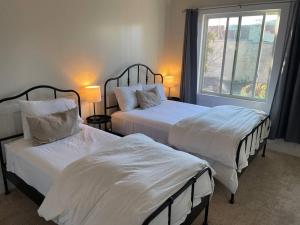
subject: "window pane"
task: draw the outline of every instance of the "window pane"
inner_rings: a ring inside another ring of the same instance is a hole
[[[236,43],[237,34],[239,19],[238,17],[231,17],[233,18],[229,18],[228,30],[226,48],[223,76],[222,89],[222,93],[225,94],[230,94],[232,76],[233,68],[234,58]]]
[[[203,80],[203,86],[202,90],[212,92],[219,93],[222,64],[223,54],[225,34],[227,21],[227,18],[211,18],[213,19],[208,19],[207,30],[205,55]]]
[[[278,11],[277,13],[267,14],[265,20],[265,24],[260,58],[257,78],[256,83],[255,92],[255,96],[256,98],[265,99],[268,86],[269,78],[271,73],[273,62],[273,58],[275,43],[276,38],[278,30],[280,17]]]
[[[236,64],[236,68],[233,81],[232,88],[232,94],[235,95],[248,97],[252,97],[253,91],[253,84],[255,77],[257,61],[259,50],[260,42],[261,30],[263,19],[263,14],[258,16],[243,16],[241,22],[240,35],[237,58]]]

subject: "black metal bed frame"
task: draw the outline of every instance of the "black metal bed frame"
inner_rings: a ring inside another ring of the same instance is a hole
[[[107,110],[112,109],[119,109],[119,108],[118,104],[110,106],[107,101],[108,89],[107,87],[109,83],[113,81],[117,81],[117,86],[118,88],[120,84],[119,80],[123,78],[122,77],[127,75],[127,86],[130,86],[131,81],[130,78],[130,74],[131,76],[130,70],[135,67],[137,67],[138,74],[137,78],[138,76],[137,82],[140,82],[140,67],[142,67],[146,68],[146,85],[148,82],[148,72],[149,70],[154,77],[154,83],[156,83],[156,78],[155,80],[156,75],[161,77],[161,83],[163,83],[163,78],[162,74],[156,73],[155,73],[147,66],[143,64],[139,64],[134,64],[126,68],[119,76],[108,79],[105,83],[104,90],[104,107],[105,115],[109,115],[108,114]],[[262,131],[264,123],[266,123],[269,119],[270,121],[270,116],[268,116],[262,120],[257,126],[253,128],[251,132],[249,133],[239,142],[236,155],[236,160],[237,170],[238,172],[239,161],[241,149],[244,141],[245,141],[245,147],[247,150],[247,142],[248,138],[250,135],[252,136],[250,149],[251,150],[252,145],[252,141],[254,134],[259,132],[259,128]],[[266,137],[261,144],[260,142],[260,146],[257,152],[256,153],[262,148],[263,148],[263,153],[262,155],[264,158],[265,154],[267,141]],[[230,201],[228,201],[232,204],[233,204],[235,199],[235,194],[231,193]],[[260,137],[261,139],[262,132],[260,132]],[[241,173],[236,172],[240,175]]]
[[[239,174],[238,170],[239,164],[239,159],[242,146],[245,141],[245,150],[247,150],[247,144],[248,137],[252,136],[251,137],[250,146],[250,151],[251,151],[253,140],[253,138],[254,134],[258,135],[258,133],[260,134],[259,141],[260,139],[261,141],[263,128],[265,123],[269,123],[267,122],[270,121],[270,117],[269,115],[266,117],[252,129],[252,131],[246,135],[243,139],[240,140],[237,151],[236,155],[236,159],[237,171],[238,177],[240,177],[242,173],[247,169],[245,167]],[[249,155],[248,162],[249,164],[256,156],[258,152],[263,148],[262,157],[266,157],[265,156],[267,141],[268,137],[265,137],[263,141],[259,143],[259,146],[254,155],[250,156]],[[234,204],[235,198],[235,194],[231,193],[230,201],[228,201],[232,204]],[[267,129],[269,130],[270,128],[270,122]],[[260,129],[260,133],[259,131]]]
[[[209,207],[210,195],[202,197],[200,205],[193,207],[194,197],[194,186],[197,181],[203,174],[208,173],[211,180],[212,178],[212,173],[210,168],[206,167],[200,171],[194,176],[188,180],[182,188],[181,188],[164,202],[152,213],[145,220],[142,225],[148,225],[164,210],[168,207],[168,225],[171,225],[172,205],[175,199],[179,196],[191,186],[191,213],[187,216],[186,220],[181,225],[190,225],[196,218],[203,209],[205,209],[205,212],[203,225],[208,225],[208,215]],[[4,186],[6,195],[10,193],[8,187],[8,180],[27,196],[34,202],[39,205],[42,203],[45,197],[37,190],[28,184],[18,176],[11,172],[7,171],[5,159],[5,154],[2,148],[4,142],[23,136],[23,132],[18,134],[12,135],[6,137],[0,138],[0,160]],[[29,100],[29,93],[37,89],[52,89],[54,93],[54,98],[57,99],[57,92],[67,92],[75,94],[77,98],[77,102],[80,116],[81,114],[81,108],[80,95],[74,90],[66,90],[60,89],[47,85],[40,85],[31,88],[15,96],[2,99],[0,99],[0,104],[4,102],[10,101],[21,97],[26,96],[26,100]],[[150,73],[152,71],[149,69]]]

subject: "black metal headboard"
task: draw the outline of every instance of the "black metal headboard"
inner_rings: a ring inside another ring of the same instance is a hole
[[[127,80],[126,85],[129,86],[130,86],[132,73],[130,73],[131,70],[135,68],[137,68],[137,83],[140,83],[141,81],[141,75],[144,74],[140,72],[143,67],[146,72],[144,73],[145,79],[145,83],[148,84],[149,80],[149,75],[152,76],[153,76],[153,83],[156,83],[156,77],[159,77],[162,84],[163,82],[163,75],[159,73],[155,73],[147,66],[143,64],[141,64],[137,63],[139,64],[134,64],[126,68],[119,76],[111,78],[107,80],[106,81],[104,87],[104,112],[106,116],[107,114],[107,110],[116,108],[120,108],[119,107],[118,103],[113,105],[108,105],[107,99],[108,95],[108,89],[107,87],[110,82],[116,81],[116,86],[119,87],[120,85],[120,80],[122,77],[127,75]]]
[[[56,100],[57,96],[57,92],[64,92],[64,93],[68,92],[76,94],[78,107],[79,114],[81,117],[81,107],[80,96],[78,92],[74,90],[68,90],[58,89],[58,88],[47,85],[38,85],[40,86],[35,86],[19,94],[14,96],[1,99],[0,100],[0,104],[4,102],[5,102],[20,98],[24,96],[26,96],[26,100],[29,100],[29,93],[37,89],[49,89],[53,90],[54,97]],[[14,138],[20,136],[24,135],[22,134],[16,134],[18,135],[14,135],[6,137],[0,138],[0,142]]]

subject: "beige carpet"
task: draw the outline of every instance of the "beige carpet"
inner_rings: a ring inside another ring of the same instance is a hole
[[[247,169],[240,179],[240,183],[239,190],[236,196],[236,202],[233,206],[227,203],[229,194],[224,187],[217,182],[215,192],[211,204],[209,215],[209,225],[300,225],[300,158],[273,152],[267,152],[266,159],[258,156]],[[46,222],[36,214],[37,206],[33,203],[25,196],[18,191],[13,191],[9,196],[0,195],[0,225],[54,225],[50,222]],[[202,224],[202,215],[200,215],[193,225],[198,225]]]

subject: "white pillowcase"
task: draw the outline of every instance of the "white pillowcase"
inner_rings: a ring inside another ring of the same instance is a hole
[[[143,85],[143,90],[148,91],[154,88],[154,87],[158,87],[157,88],[162,102],[163,101],[167,100],[167,98],[165,94],[164,87],[161,83],[157,84],[148,84]]]
[[[127,86],[122,87],[118,87],[114,88],[114,92],[116,96],[119,106],[121,110],[126,112],[127,111],[133,110],[134,108],[138,107],[138,103],[136,95],[136,91],[138,90],[142,91],[143,89],[142,85],[140,84],[136,84],[138,85],[134,85],[126,87]]]
[[[27,117],[31,117],[44,116],[54,113],[66,111],[74,108],[77,107],[75,100],[63,98],[59,98],[57,99],[45,101],[19,101],[22,117],[22,122],[24,137],[25,140],[31,139],[31,135],[29,126],[27,121]],[[79,117],[80,122],[83,122],[81,118]]]

